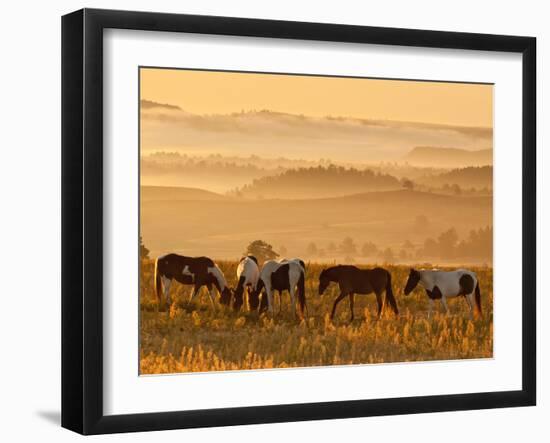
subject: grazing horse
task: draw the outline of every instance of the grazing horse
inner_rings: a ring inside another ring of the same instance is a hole
[[[295,262],[301,265],[301,266],[304,270],[305,273],[306,269],[306,266],[304,261],[298,258],[292,258],[290,259],[282,258],[277,260],[277,262],[282,263],[291,262]],[[278,291],[279,299],[279,307],[278,314],[280,314],[282,310],[282,299],[283,301],[282,295],[282,291]],[[275,293],[274,291],[273,303],[273,307],[275,310]],[[307,306],[306,309],[307,311]]]
[[[386,270],[382,268],[367,269],[363,270],[351,265],[339,265],[322,270],[319,279],[319,295],[322,295],[331,282],[335,282],[339,284],[340,292],[339,296],[335,299],[330,318],[333,319],[338,303],[347,296],[349,296],[351,317],[350,315],[350,322],[354,320],[354,298],[355,294],[366,294],[375,293],[378,306],[378,320],[381,317],[384,305],[382,294],[385,290],[385,298],[391,306],[396,316],[399,312],[392,288],[391,279],[391,274]]]
[[[220,301],[222,304],[229,305],[232,293],[220,268],[209,257],[187,257],[174,254],[169,254],[157,258],[154,266],[155,292],[159,305],[161,304],[161,293],[164,285],[164,295],[167,302],[170,306],[171,302],[169,291],[173,279],[184,285],[194,285],[193,291],[190,300],[192,302],[198,294],[201,287],[205,285],[208,289],[211,302],[214,308],[215,296],[212,290],[213,286],[216,288],[220,295]]]
[[[252,291],[256,290],[257,284],[259,279],[260,273],[257,260],[254,256],[248,255],[250,256],[242,257],[238,265],[236,274],[237,274],[238,283],[234,293],[234,299],[233,308],[238,311],[242,307],[244,300],[243,294],[245,288],[247,288],[248,300]]]
[[[474,272],[464,269],[460,269],[455,271],[421,270],[411,269],[409,275],[404,291],[405,295],[409,295],[414,288],[419,284],[423,286],[429,299],[429,310],[428,317],[430,317],[434,304],[434,300],[439,299],[446,313],[449,311],[447,304],[446,299],[461,296],[465,297],[468,303],[470,311],[470,318],[473,318],[474,300],[480,315],[482,314],[481,303],[481,298],[478,279]]]
[[[294,310],[294,315],[296,318],[296,296],[297,294],[300,315],[303,319],[306,308],[305,289],[305,270],[303,261],[296,259],[290,260],[269,260],[265,262],[260,273],[260,277],[255,291],[251,292],[249,301],[251,309],[256,310],[260,302],[260,295],[265,289],[265,298],[263,295],[261,300],[260,311],[267,309],[270,315],[273,315],[274,308],[273,299],[274,290],[280,293],[286,289],[290,294],[291,304]]]

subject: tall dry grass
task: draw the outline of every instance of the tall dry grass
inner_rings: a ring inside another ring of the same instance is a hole
[[[493,268],[470,268],[478,274],[482,296],[483,317],[469,319],[467,303],[461,297],[449,300],[450,314],[444,315],[436,308],[431,318],[427,318],[428,300],[420,287],[407,297],[401,293],[410,269],[405,266],[386,266],[392,274],[392,280],[400,311],[398,319],[388,308],[381,320],[376,321],[376,303],[374,295],[355,295],[355,321],[349,324],[349,304],[346,298],[340,303],[333,323],[329,318],[330,309],[338,291],[337,285],[332,284],[322,297],[318,295],[318,277],[324,265],[307,263],[306,293],[309,316],[303,321],[295,320],[290,310],[288,293],[283,295],[283,311],[273,318],[248,312],[236,313],[219,305],[213,311],[205,289],[194,306],[188,304],[191,287],[173,283],[171,290],[173,302],[167,311],[159,311],[153,291],[153,261],[144,261],[142,268],[140,310],[140,372],[144,374],[296,367],[477,358],[493,357]],[[236,261],[219,263],[231,286],[235,284]]]

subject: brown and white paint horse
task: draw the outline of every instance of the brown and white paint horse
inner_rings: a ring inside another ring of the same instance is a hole
[[[253,256],[249,255],[245,257],[242,257],[237,267],[236,275],[237,274],[238,283],[234,293],[234,297],[233,308],[237,311],[241,308],[244,303],[244,292],[246,287],[247,293],[247,299],[250,300],[250,294],[256,289],[260,274],[257,258]]]
[[[289,260],[284,259],[277,261],[273,260],[269,260],[265,262],[261,270],[256,290],[251,292],[249,298],[250,308],[254,310],[259,308],[260,312],[267,310],[270,315],[273,316],[274,310],[274,294],[276,290],[280,294],[285,290],[289,292],[291,301],[291,307],[294,311],[294,315],[296,318],[296,298],[297,298],[300,317],[303,318],[307,309],[306,305],[305,290],[305,265],[303,261],[299,259],[293,259]],[[265,295],[261,293],[265,291]]]
[[[476,273],[465,269],[461,269],[453,271],[427,270],[421,270],[411,269],[409,275],[404,291],[405,296],[410,294],[415,287],[419,284],[424,288],[429,299],[429,308],[428,317],[430,317],[434,304],[434,300],[440,300],[446,314],[449,310],[447,304],[447,298],[452,298],[462,296],[467,300],[470,313],[470,318],[473,318],[474,302],[480,315],[482,314],[480,289]]]
[[[187,257],[172,253],[156,258],[154,270],[155,292],[160,307],[162,303],[161,293],[164,293],[165,300],[170,306],[171,300],[169,292],[171,284],[173,280],[185,285],[194,285],[193,291],[189,302],[193,302],[202,287],[206,286],[208,290],[212,306],[215,307],[215,296],[213,290],[214,286],[220,294],[220,303],[227,305],[231,304],[232,290],[228,286],[224,275],[220,268],[209,257]]]

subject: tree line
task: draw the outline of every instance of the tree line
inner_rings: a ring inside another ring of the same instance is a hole
[[[400,189],[402,185],[398,179],[391,175],[369,169],[362,169],[350,168],[329,164],[328,166],[302,167],[287,170],[280,173],[255,179],[234,192],[238,195],[248,197],[263,197],[287,195],[291,196],[312,195],[325,196],[349,194],[371,191],[389,190]]]
[[[380,247],[371,241],[366,241],[360,245],[352,238],[348,236],[338,243],[331,241],[324,247],[320,247],[314,242],[308,243],[305,250],[298,254],[310,259],[343,256],[346,262],[354,262],[361,257],[374,258],[386,263],[392,263],[398,261],[411,261],[416,260],[425,261],[431,259],[476,259],[491,260],[493,249],[493,230],[492,225],[470,231],[466,238],[460,240],[456,229],[453,227],[443,232],[436,238],[429,237],[418,248],[409,240],[405,240],[399,248]],[[263,240],[258,239],[250,242],[244,251],[242,255],[254,255],[260,262],[286,257],[289,252],[283,244],[275,250],[274,246]],[[149,250],[144,244],[140,235],[140,255],[143,260],[149,258]]]
[[[400,247],[382,247],[369,240],[359,245],[350,237],[346,237],[338,244],[330,242],[324,247],[320,247],[314,242],[310,242],[306,247],[305,251],[306,257],[318,257],[322,258],[337,255],[345,256],[347,261],[354,261],[358,257],[377,258],[384,262],[407,261],[415,260],[442,259],[468,258],[472,259],[491,260],[493,249],[493,230],[492,225],[475,230],[471,230],[466,238],[460,239],[455,228],[453,227],[443,232],[435,238],[429,237],[420,245],[416,246],[409,240],[405,240]]]

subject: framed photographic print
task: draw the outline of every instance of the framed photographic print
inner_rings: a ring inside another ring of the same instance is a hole
[[[535,405],[536,397],[536,279],[535,74],[536,44],[535,38],[233,18],[84,9],[62,19],[62,221],[62,426],[84,434],[92,434]]]

